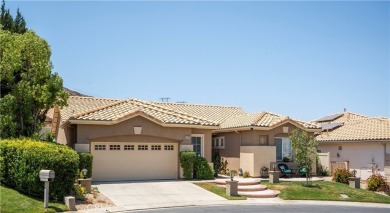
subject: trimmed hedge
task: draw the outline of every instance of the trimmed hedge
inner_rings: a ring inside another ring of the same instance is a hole
[[[62,200],[65,195],[69,194],[72,189],[79,165],[79,157],[77,153],[69,147],[55,143],[35,141],[35,140],[24,138],[19,139],[8,139],[0,141],[0,150],[1,154],[0,163],[1,172],[0,177],[1,183],[29,195],[37,197],[43,197],[44,187],[44,183],[39,180],[39,171],[43,169],[47,169],[55,171],[55,177],[54,181],[50,183],[50,195],[51,199]]]
[[[191,152],[185,151],[180,153],[180,162],[181,166],[183,169],[183,174],[186,179],[192,179],[193,177],[194,164],[196,156],[196,154],[195,152]]]
[[[203,157],[196,157],[194,165],[194,178],[197,179],[204,179],[208,180],[210,179],[214,179],[214,172],[212,168],[210,166],[207,160]]]
[[[88,170],[86,177],[86,178],[90,178],[92,175],[93,156],[91,153],[79,153],[79,160],[80,158],[79,165],[79,171],[81,172],[84,168]]]

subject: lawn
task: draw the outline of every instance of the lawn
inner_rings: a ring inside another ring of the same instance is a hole
[[[17,191],[0,185],[0,212],[5,213],[17,212],[30,213],[54,212],[61,212],[69,210],[64,204],[60,203],[56,203],[50,202],[47,211],[43,206],[43,198],[42,200],[28,196],[24,195]]]
[[[218,186],[217,185],[216,183],[194,183],[194,184],[207,190],[211,192],[229,200],[244,200],[248,199],[244,196],[238,195],[240,196],[230,196],[226,195],[226,189]]]
[[[260,184],[267,185],[269,189],[281,190],[279,197],[286,200],[317,200],[340,201],[367,202],[378,203],[390,203],[390,197],[388,196],[380,195],[374,192],[362,189],[358,189],[350,188],[348,185],[334,182],[323,181],[317,182],[313,182],[311,187],[306,187],[304,182],[283,182],[275,184],[272,184],[266,181],[262,181]],[[342,198],[339,194],[345,194],[349,196],[349,198]]]

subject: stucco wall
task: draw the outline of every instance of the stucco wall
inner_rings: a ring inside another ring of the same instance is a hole
[[[269,168],[270,162],[274,162],[276,159],[276,147],[274,146],[241,146],[240,149],[240,168],[242,168],[244,172],[248,171],[252,177],[259,177],[260,175],[260,171],[262,167],[266,167]]]
[[[211,154],[212,150],[211,143],[211,130],[204,129],[184,128],[164,127],[143,117],[139,116],[134,118],[124,121],[114,125],[77,125],[77,143],[82,144],[89,144],[91,141],[96,142],[110,142],[114,141],[125,142],[177,142],[179,145],[184,144],[191,145],[191,140],[190,138],[191,134],[204,134],[204,157],[211,163]],[[141,126],[142,130],[141,135],[135,135],[133,126]]]
[[[73,146],[75,142],[75,134],[76,130],[74,126],[65,126],[63,127],[59,127],[58,129],[56,141],[61,144],[66,145],[70,147],[74,147]]]
[[[323,152],[330,152],[330,161],[342,162],[343,161],[349,161],[349,170],[357,170],[356,176],[366,179],[372,174],[371,170],[371,166],[372,158],[379,166],[380,172],[383,176],[384,164],[385,148],[383,144],[376,142],[348,142],[343,143],[320,143],[317,148]],[[341,146],[343,150],[338,150],[339,146]],[[338,158],[337,153],[340,153]]]

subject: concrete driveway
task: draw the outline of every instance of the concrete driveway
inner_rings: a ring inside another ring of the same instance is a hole
[[[191,183],[186,181],[135,181],[133,182],[95,182],[92,186],[96,186],[101,193],[107,197],[117,205],[116,210],[129,210],[151,208],[156,208],[178,206],[188,206],[195,205],[200,202],[205,203],[212,202],[225,201],[225,199]]]

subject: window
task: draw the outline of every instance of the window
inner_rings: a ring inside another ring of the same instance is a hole
[[[276,152],[276,156],[278,161],[282,161],[283,159],[287,157],[288,158],[291,160],[292,159],[292,155],[291,142],[289,139],[290,138],[275,138],[274,141],[275,139]]]
[[[266,135],[260,135],[259,138],[259,145],[266,145],[264,146],[268,145],[268,136]]]
[[[174,150],[174,146],[172,145],[165,145],[164,148],[164,150]]]
[[[225,144],[225,141],[223,136],[221,137],[213,137],[212,142],[213,140],[213,148],[216,149],[223,149]]]
[[[110,150],[120,150],[120,145],[110,145]]]
[[[124,150],[134,150],[134,145],[124,145]]]
[[[95,145],[95,150],[106,150],[106,145]]]
[[[151,150],[161,150],[161,145],[151,145]]]
[[[195,152],[197,156],[203,156],[203,135],[193,135],[191,138],[191,142],[193,146],[193,152]]]
[[[148,150],[148,145],[138,145],[138,150]]]

